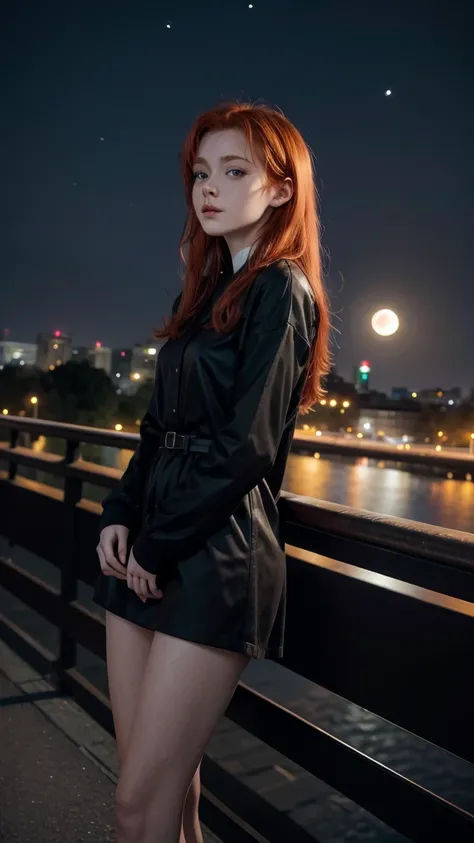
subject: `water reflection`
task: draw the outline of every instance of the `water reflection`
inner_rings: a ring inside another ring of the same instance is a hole
[[[334,456],[330,458],[315,452],[315,456],[290,454],[282,487],[290,492],[384,514],[398,516],[446,527],[474,532],[474,483],[468,481],[452,480],[415,474],[406,471],[384,466],[383,461],[376,462],[365,456],[352,461],[346,458]],[[132,451],[85,444],[81,449],[82,459],[124,471],[132,455]],[[36,452],[64,453],[64,442],[40,436],[32,445]],[[62,479],[22,466],[18,472],[24,475],[55,486],[62,486]],[[84,484],[84,496],[98,502],[104,497],[104,490],[91,484]]]
[[[393,515],[470,532],[474,531],[474,484],[468,481],[452,480],[413,474],[408,471],[378,467],[376,463],[365,457],[353,462],[342,458],[322,456],[318,459],[308,456],[292,454],[289,458],[282,488],[290,492],[384,514]]]

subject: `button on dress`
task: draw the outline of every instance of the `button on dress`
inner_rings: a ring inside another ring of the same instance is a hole
[[[156,575],[164,598],[141,600],[125,581],[100,573],[94,589],[94,601],[111,612],[141,626],[201,644],[241,652],[255,658],[283,656],[286,597],[286,558],[277,505],[308,367],[311,344],[317,331],[318,315],[312,288],[295,264],[279,260],[258,274],[242,301],[242,316],[233,332],[221,333],[203,328],[214,303],[233,278],[233,269],[224,271],[202,309],[178,339],[168,339],[157,355],[154,392],[140,429],[140,442],[117,487],[106,497],[99,529],[115,523],[129,527],[129,543],[140,566]],[[210,450],[201,453],[158,447],[165,431],[187,433],[211,440]],[[179,303],[179,295],[172,308],[175,312]]]

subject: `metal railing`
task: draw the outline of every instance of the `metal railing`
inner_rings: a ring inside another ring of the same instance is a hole
[[[287,546],[288,598],[284,666],[400,727],[474,764],[471,676],[474,645],[474,535],[366,512],[283,492],[279,504]],[[0,559],[0,577],[2,586],[58,628],[58,649],[53,654],[0,614],[0,637],[41,672],[53,674],[61,691],[73,694],[78,703],[113,734],[109,700],[80,673],[77,667],[78,644],[105,660],[105,630],[103,621],[77,602],[79,579],[93,586],[99,573],[96,551],[99,505],[83,498],[84,482],[111,489],[121,472],[84,461],[80,455],[81,443],[135,449],[139,436],[51,422],[0,417],[0,439],[10,438],[0,446],[0,462],[8,467],[0,473],[0,532],[8,541],[40,556],[60,569],[60,586],[57,590],[8,559]],[[462,841],[474,840],[474,816],[456,805],[241,683],[226,714],[230,719],[413,841]],[[207,757],[203,761],[202,820],[226,841],[304,842],[314,838]],[[63,456],[43,453],[18,445],[21,433],[59,438],[65,443]],[[27,466],[63,479],[62,490],[18,475],[17,466]]]

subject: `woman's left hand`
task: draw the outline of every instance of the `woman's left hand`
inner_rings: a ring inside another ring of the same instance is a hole
[[[163,597],[163,591],[157,588],[156,581],[156,575],[150,573],[141,567],[135,559],[132,548],[126,568],[127,574],[127,581],[128,587],[134,590],[140,599],[144,602],[149,598],[157,598],[159,599]]]

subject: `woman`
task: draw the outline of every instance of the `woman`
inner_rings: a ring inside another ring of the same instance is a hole
[[[320,379],[328,370],[328,310],[320,274],[318,228],[311,158],[301,135],[281,113],[266,107],[232,103],[198,117],[184,145],[182,158],[188,213],[181,251],[186,265],[183,291],[174,302],[172,320],[155,336],[168,339],[158,354],[153,398],[141,425],[139,445],[119,484],[105,501],[98,550],[101,567],[94,598],[106,611],[107,669],[120,763],[116,810],[118,843],[198,843],[202,838],[198,820],[199,766],[206,744],[225,711],[248,659],[282,656],[285,608],[285,555],[278,517],[277,502],[298,412],[308,410],[320,394]]]

